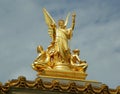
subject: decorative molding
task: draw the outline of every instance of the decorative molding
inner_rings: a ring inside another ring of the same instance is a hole
[[[93,87],[91,84],[87,83],[83,86],[79,86],[75,84],[77,83],[74,82],[61,84],[59,81],[55,80],[54,80],[51,82],[43,82],[41,78],[37,77],[39,78],[37,78],[33,81],[25,80],[27,79],[23,76],[19,76],[18,79],[14,79],[5,83],[3,86],[1,82],[0,85],[0,94],[2,93],[3,94],[7,94],[8,91],[9,93],[10,88],[20,88],[27,89],[25,88],[30,89],[39,90],[54,91],[62,92],[66,93],[64,92],[71,93],[78,93],[82,92],[84,94],[120,94],[120,86],[119,86],[115,89],[110,89],[107,85],[103,84],[99,87]]]

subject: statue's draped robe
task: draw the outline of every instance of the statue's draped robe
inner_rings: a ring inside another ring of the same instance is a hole
[[[69,40],[70,40],[72,36],[72,29],[71,28],[69,29],[63,29],[59,28],[56,30],[56,34],[55,45],[55,49],[58,53],[59,51],[59,53],[63,58],[67,58],[65,56],[67,51],[69,51],[68,39]]]

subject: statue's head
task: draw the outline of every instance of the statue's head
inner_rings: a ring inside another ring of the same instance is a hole
[[[41,53],[43,50],[43,48],[40,44],[37,48],[37,53]]]
[[[79,55],[80,54],[80,50],[79,49],[75,49],[74,51],[73,49],[73,53]]]
[[[65,24],[64,20],[60,19],[59,21],[58,19],[58,25],[60,28],[64,28],[65,27],[64,24]]]

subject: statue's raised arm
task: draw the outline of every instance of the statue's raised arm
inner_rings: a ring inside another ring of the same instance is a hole
[[[72,15],[72,27],[71,25],[72,30],[74,30],[75,24],[75,20],[76,14],[74,12]]]

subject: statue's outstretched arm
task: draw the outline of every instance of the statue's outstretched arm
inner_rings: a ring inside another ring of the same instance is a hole
[[[74,12],[72,15],[72,25],[71,26],[72,30],[74,30],[75,24],[75,20],[76,14]]]

